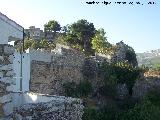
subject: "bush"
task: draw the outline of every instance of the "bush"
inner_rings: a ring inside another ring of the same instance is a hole
[[[135,105],[135,106],[134,108],[127,111],[122,114],[121,114],[118,116],[120,120],[160,120],[160,108],[154,105],[149,101],[144,101],[146,102],[143,102],[139,104]]]
[[[83,120],[115,120],[117,112],[117,109],[112,106],[113,107],[105,107],[98,110],[97,110],[94,108],[87,107],[84,109],[84,113],[82,119]]]
[[[73,82],[67,82],[63,84],[63,87],[67,96],[74,97],[75,97],[76,93],[75,94],[76,90],[75,92],[76,86],[77,85]]]
[[[67,96],[74,97],[81,97],[86,96],[92,91],[92,87],[90,82],[87,80],[83,80],[85,81],[81,81],[77,86],[74,82],[67,82],[63,84],[64,89]]]
[[[141,102],[136,104],[134,107],[134,108],[127,110],[127,111],[120,114],[119,113],[118,119],[121,120],[160,120],[160,94],[159,90],[155,90],[151,91],[143,98]]]
[[[118,83],[122,83],[122,84],[126,83],[127,86],[129,91],[130,95],[132,94],[132,88],[135,83],[135,82],[139,76],[141,72],[141,69],[139,68],[135,68],[130,65],[127,63],[123,62],[119,62],[119,63],[112,64],[104,63],[101,65],[100,64],[99,70],[99,74],[100,72],[101,76],[104,76],[104,80],[103,78],[105,84],[105,88],[109,88],[109,86],[114,89],[114,88]]]

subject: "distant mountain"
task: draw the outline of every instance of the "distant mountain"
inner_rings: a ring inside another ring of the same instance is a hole
[[[160,64],[160,49],[156,49],[158,50],[153,50],[142,53],[136,53],[139,66],[144,65],[149,66],[147,67],[151,67],[155,65],[156,64]]]

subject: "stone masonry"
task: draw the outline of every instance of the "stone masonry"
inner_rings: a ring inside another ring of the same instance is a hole
[[[116,43],[117,48],[116,49],[115,54],[112,56],[111,61],[114,62],[120,62],[125,61],[126,56],[126,52],[125,45],[123,42],[123,41],[118,42],[120,43]]]
[[[17,120],[52,120],[82,120],[83,110],[84,106],[83,108],[82,101],[79,99],[74,98],[59,96],[55,96],[54,99],[48,102],[31,103],[25,104],[21,106],[14,109],[14,118]],[[51,99],[53,98],[50,95]]]
[[[35,92],[37,92],[45,94],[64,95],[63,87],[63,83],[68,82],[72,82],[79,83],[82,79],[83,81],[83,76],[82,69],[84,61],[85,58],[83,54],[82,54],[77,51],[73,51],[75,50],[61,48],[61,54],[53,56],[52,60],[53,61],[49,63],[40,61],[32,61],[31,66],[31,74],[30,87],[30,91]]]
[[[38,93],[37,94],[33,93],[28,93],[28,96],[27,93],[17,92],[13,92],[13,87],[16,83],[13,78],[14,73],[13,68],[13,54],[15,49],[12,46],[8,45],[0,45],[0,120],[14,120],[12,119],[19,120],[80,120],[82,119],[83,111],[83,107],[82,100],[79,99],[61,96],[54,96],[42,95]]]
[[[4,44],[6,45],[1,44],[0,47],[0,118],[3,119],[9,119],[9,118],[12,114],[13,112],[12,99],[11,95],[12,91],[12,87],[14,84],[13,77],[12,79],[13,75],[12,63],[13,63],[12,55],[14,52],[14,48],[11,46]]]

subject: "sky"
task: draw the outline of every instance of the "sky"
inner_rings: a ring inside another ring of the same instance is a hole
[[[118,4],[116,0],[106,0],[105,2],[112,2],[106,6],[104,3],[104,0],[95,0],[94,2],[99,2],[98,4],[88,4],[85,2],[93,2],[92,0],[0,0],[0,12],[6,15],[11,19],[15,21],[19,24],[25,28],[29,28],[29,26],[35,26],[43,29],[43,25],[50,20],[55,20],[59,22],[62,27],[68,24],[71,24],[81,19],[85,19],[89,22],[93,23],[96,29],[103,28],[106,32],[107,39],[110,43],[114,44],[122,40],[127,44],[132,47],[138,53],[160,48],[160,0],[118,0],[118,2],[122,1],[127,3],[125,4]],[[129,2],[133,2],[133,4],[129,4]],[[136,2],[140,2],[140,4],[136,4]],[[149,1],[153,4],[148,4]]]

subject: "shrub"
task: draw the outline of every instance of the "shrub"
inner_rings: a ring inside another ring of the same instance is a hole
[[[92,87],[91,83],[87,80],[83,80],[85,81],[82,81],[78,84],[73,83],[75,82],[67,82],[63,84],[63,87],[67,96],[74,97],[81,97],[86,96],[92,91]]]

